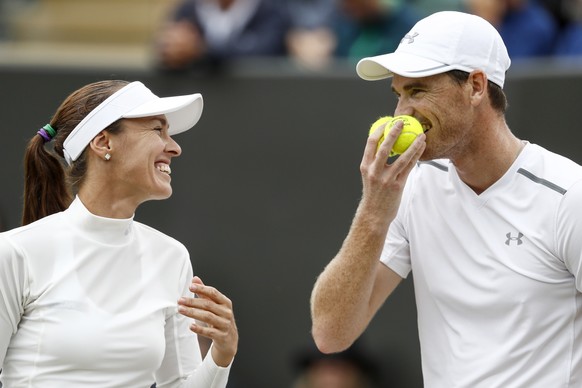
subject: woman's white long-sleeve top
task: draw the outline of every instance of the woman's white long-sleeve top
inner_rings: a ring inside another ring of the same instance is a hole
[[[226,386],[230,369],[217,366],[210,355],[202,360],[196,335],[188,329],[191,320],[177,313],[177,300],[182,296],[192,296],[188,288],[192,278],[192,267],[187,249],[179,242],[133,219],[112,219],[94,216],[77,197],[67,211],[51,215],[29,225],[0,234],[0,356],[1,380],[6,388],[31,387],[124,387],[148,388],[156,381],[158,388],[172,387],[220,388]]]

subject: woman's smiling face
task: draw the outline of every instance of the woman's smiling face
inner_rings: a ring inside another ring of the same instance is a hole
[[[111,136],[112,156],[111,163],[113,168],[111,175],[112,182],[118,186],[114,189],[124,195],[136,198],[138,203],[156,199],[166,199],[172,194],[170,161],[181,154],[181,148],[168,133],[168,122],[164,115],[123,120],[123,130]]]

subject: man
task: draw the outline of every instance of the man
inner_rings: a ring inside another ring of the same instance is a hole
[[[361,164],[363,195],[344,244],[317,280],[312,295],[313,336],[319,349],[326,353],[342,351],[361,334],[387,297],[409,273],[413,272],[425,388],[558,387],[582,387],[582,259],[582,166],[513,135],[505,120],[506,99],[502,89],[510,61],[504,43],[494,27],[478,16],[455,12],[439,12],[419,21],[404,38],[394,53],[362,59],[356,69],[361,78],[372,80],[392,77],[392,89],[399,100],[394,115],[407,114],[416,117],[426,130],[398,160],[385,162],[402,124],[398,123],[376,153],[381,128],[369,137]]]

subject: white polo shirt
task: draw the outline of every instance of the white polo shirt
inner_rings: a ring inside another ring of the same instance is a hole
[[[511,167],[502,178],[478,196],[460,180],[452,163],[442,160],[419,164],[410,175],[398,215],[390,226],[381,261],[404,278],[412,270],[418,313],[418,321],[425,388],[560,387],[582,387],[582,275],[582,167],[563,157],[528,143]]]

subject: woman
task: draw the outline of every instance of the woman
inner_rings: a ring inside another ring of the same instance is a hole
[[[203,105],[201,94],[160,98],[139,82],[103,81],[88,85],[71,94],[60,106],[52,120],[30,140],[25,157],[25,182],[23,226],[0,234],[0,356],[1,380],[5,387],[148,387],[155,383],[159,387],[225,387],[233,358],[237,350],[238,338],[231,300],[193,275],[188,252],[181,243],[132,219],[137,207],[144,201],[167,198],[172,194],[170,161],[181,154],[181,148],[170,136],[193,127],[200,117]],[[213,343],[203,360],[196,335],[208,337]]]

